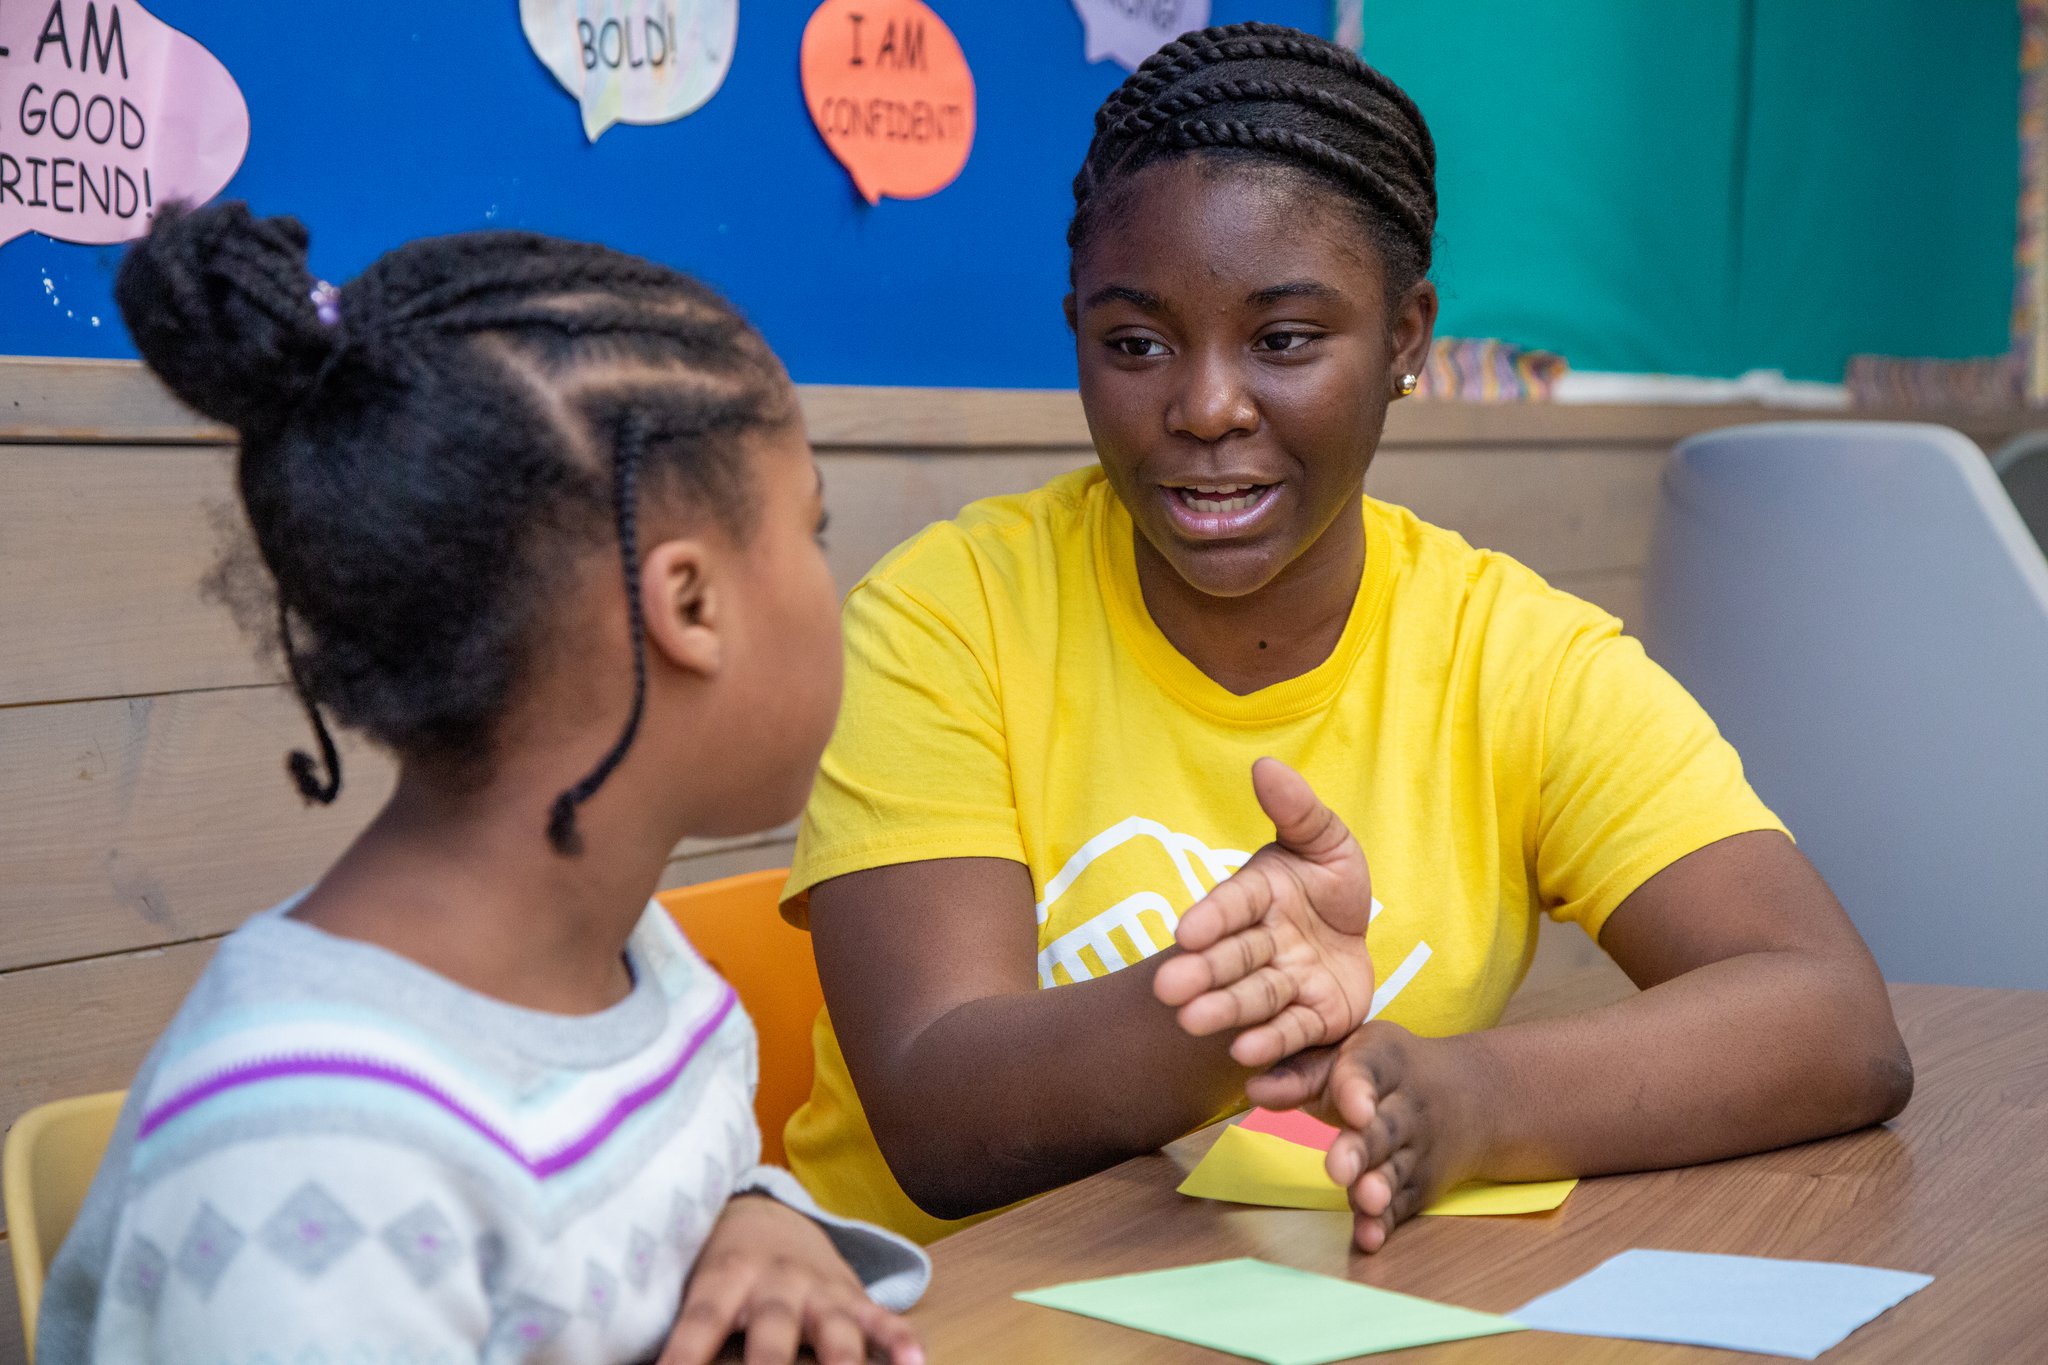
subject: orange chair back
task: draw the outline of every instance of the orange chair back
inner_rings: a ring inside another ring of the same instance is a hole
[[[697,950],[734,987],[759,1036],[759,1082],[755,1104],[765,1163],[784,1164],[783,1126],[810,1094],[813,1076],[812,1027],[824,1004],[809,935],[783,921],[777,905],[789,870],[779,869],[736,876],[664,892],[658,898]]]

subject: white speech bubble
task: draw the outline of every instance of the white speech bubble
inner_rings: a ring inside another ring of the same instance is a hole
[[[1364,0],[1336,0],[1336,17],[1334,41],[1339,45],[1355,52],[1362,49],[1364,41]]]
[[[581,106],[585,136],[593,142],[615,123],[644,125],[675,121],[703,106],[720,89],[732,64],[738,28],[737,0],[520,0],[521,24],[537,56]]]
[[[1211,8],[1210,0],[1072,0],[1085,28],[1086,59],[1091,62],[1113,60],[1133,70],[1163,45],[1186,32],[1208,26]]]

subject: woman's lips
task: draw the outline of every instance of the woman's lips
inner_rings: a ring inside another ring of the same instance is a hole
[[[1161,486],[1169,517],[1183,534],[1194,539],[1219,539],[1243,535],[1257,524],[1276,505],[1279,485],[1242,482]]]

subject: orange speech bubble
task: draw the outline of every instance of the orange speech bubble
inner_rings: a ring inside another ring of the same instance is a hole
[[[871,205],[886,195],[904,200],[928,197],[949,185],[966,165],[975,130],[975,91],[972,73],[955,35],[922,0],[825,0],[808,21],[801,47],[802,80],[807,104],[823,139]]]

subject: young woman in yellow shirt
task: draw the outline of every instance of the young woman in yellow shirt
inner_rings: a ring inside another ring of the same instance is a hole
[[[830,1011],[817,1026],[818,1082],[786,1136],[795,1169],[828,1207],[929,1239],[975,1217],[1151,1149],[1243,1103],[1315,1105],[1348,1130],[1330,1156],[1368,1252],[1435,1195],[1464,1179],[1528,1180],[1703,1161],[1839,1132],[1896,1114],[1911,1092],[1911,1070],[1876,967],[1838,903],[1743,778],[1739,760],[1698,706],[1605,612],[1553,589],[1525,568],[1362,493],[1390,401],[1411,392],[1433,334],[1434,146],[1412,101],[1353,54],[1294,30],[1241,24],[1188,35],[1146,62],[1103,107],[1076,189],[1070,315],[1099,466],[931,527],[875,568],[846,602],[847,701],[805,821],[786,910],[812,930]],[[1578,922],[1644,989],[1625,1002],[1565,1019],[1495,1028],[1531,957],[1540,913]]]

